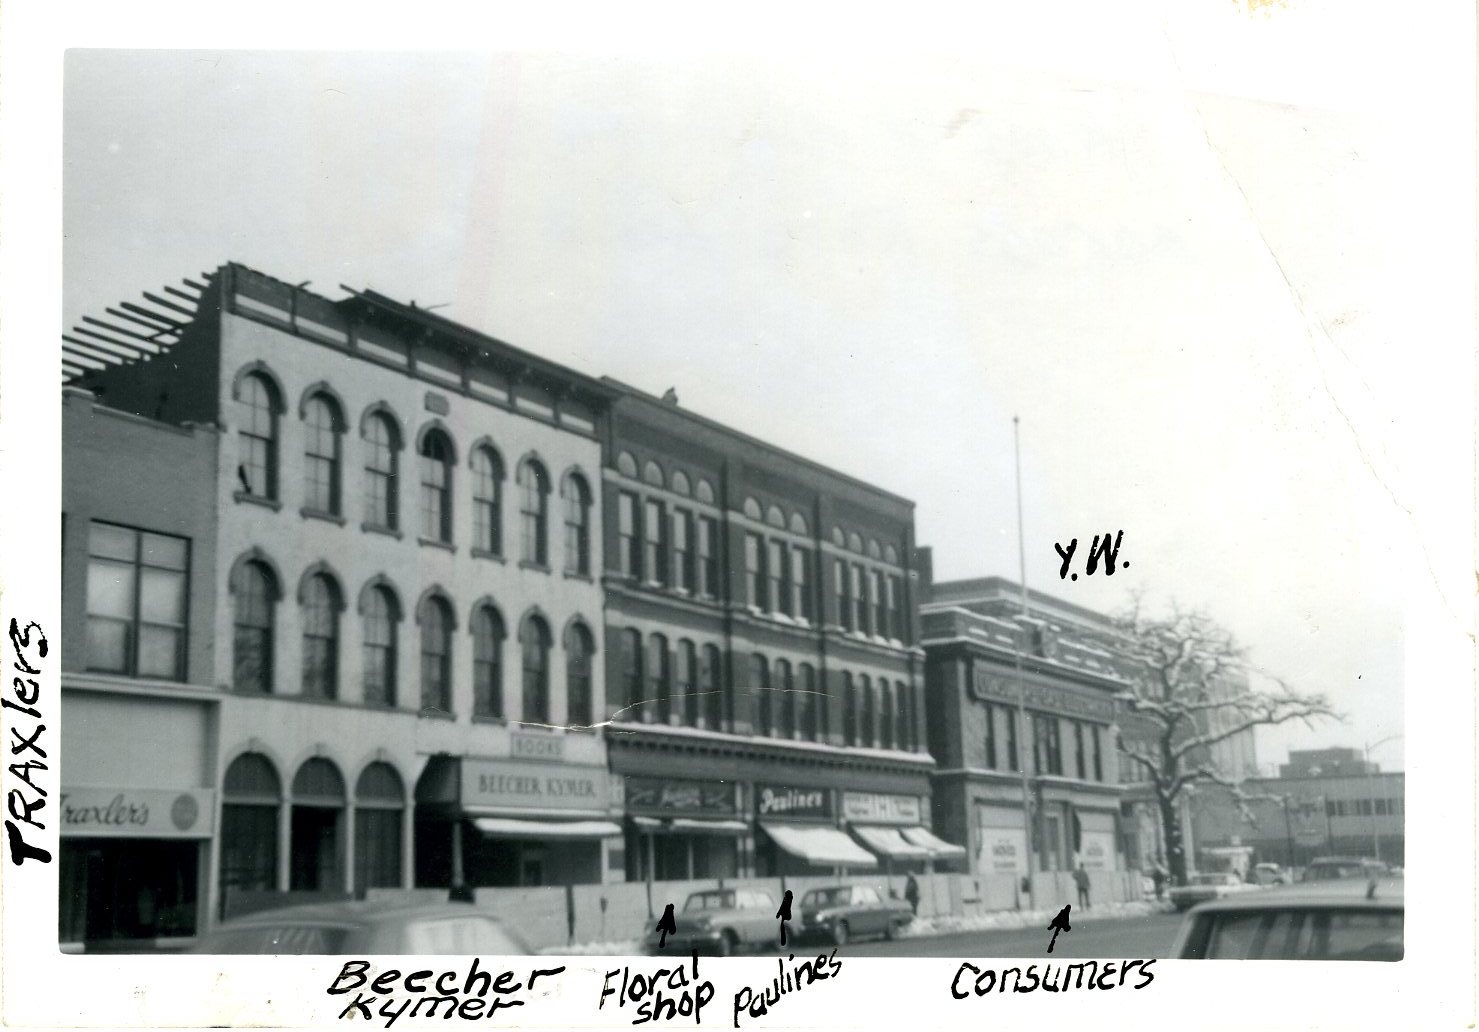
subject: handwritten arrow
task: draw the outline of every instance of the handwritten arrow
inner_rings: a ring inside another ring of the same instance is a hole
[[[1071,905],[1065,905],[1050,923],[1048,927],[1053,933],[1047,952],[1052,953],[1060,930],[1066,932],[1071,931],[1069,920]]]
[[[776,914],[776,918],[780,920],[780,944],[783,948],[787,944],[786,923],[792,919],[792,907],[793,892],[788,889],[783,892],[782,902]]]
[[[674,912],[674,904],[668,903],[665,907],[664,912],[655,929],[660,932],[660,948],[665,948],[666,937],[670,934],[676,934],[676,924]]]

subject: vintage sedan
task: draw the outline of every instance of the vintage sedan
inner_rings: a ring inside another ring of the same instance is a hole
[[[1264,891],[1207,902],[1194,907],[1185,919],[1170,957],[1183,959],[1353,960],[1400,961],[1404,954],[1404,896],[1402,879],[1376,878],[1365,880],[1333,880],[1270,888]]]
[[[1186,885],[1173,887],[1169,894],[1170,902],[1179,910],[1186,910],[1199,903],[1259,888],[1245,882],[1237,873],[1230,872],[1200,873],[1192,875]]]
[[[913,910],[908,904],[881,897],[877,889],[870,886],[843,886],[813,889],[805,893],[800,902],[799,934],[806,937],[825,938],[838,945],[843,945],[854,937],[876,935],[889,939],[914,919]]]
[[[197,939],[188,952],[199,954],[348,955],[532,955],[535,951],[499,918],[468,903],[401,904],[378,901],[347,901],[294,906],[260,912],[228,921]]]
[[[695,892],[688,897],[681,911],[674,914],[676,931],[663,936],[652,924],[644,937],[644,948],[651,954],[685,952],[694,949],[726,956],[748,947],[768,946],[778,942],[780,927],[777,916],[778,906],[769,893],[758,889],[730,888]]]
[[[1382,877],[1390,874],[1390,870],[1386,864],[1369,858],[1357,857],[1316,857],[1305,869],[1301,877],[1301,882],[1309,882],[1358,878]]]

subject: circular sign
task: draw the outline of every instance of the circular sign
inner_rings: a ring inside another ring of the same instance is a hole
[[[182,832],[188,830],[196,824],[199,816],[199,806],[194,796],[189,794],[182,794],[176,798],[171,808],[171,819],[175,827]]]

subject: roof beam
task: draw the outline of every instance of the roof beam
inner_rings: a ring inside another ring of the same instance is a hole
[[[191,318],[196,314],[194,310],[183,307],[147,291],[143,293],[143,297],[153,303],[180,313]],[[193,300],[187,295],[182,295],[188,300]],[[171,288],[166,287],[168,292]]]
[[[83,327],[77,326],[73,328],[73,332],[97,339],[111,346],[126,350],[137,355],[152,356],[161,353],[160,350],[149,350],[127,341],[119,341]]]
[[[153,319],[156,323],[163,323],[176,332],[183,330],[185,324],[171,318],[130,302],[121,302],[122,307],[146,317]],[[151,296],[145,293],[146,298]],[[173,308],[178,306],[169,305]]]

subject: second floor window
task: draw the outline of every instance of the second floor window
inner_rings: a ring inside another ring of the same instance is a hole
[[[364,700],[368,705],[391,706],[396,705],[396,627],[397,613],[395,599],[385,587],[373,587],[364,600],[363,629],[363,686]]]
[[[793,670],[789,662],[784,660],[777,660],[775,674],[777,729],[779,736],[783,738],[793,738],[797,727],[796,712],[796,696]]]
[[[308,399],[304,407],[305,451],[305,506],[311,510],[336,515],[340,513],[341,418],[334,402],[324,395],[315,395]]]
[[[984,750],[984,762],[987,769],[997,769],[998,758],[997,754],[996,713],[997,707],[993,704],[986,702],[984,716],[985,729]]]
[[[630,627],[621,631],[619,661],[619,683],[620,697],[614,700],[617,716],[630,719],[632,715],[629,708],[640,701],[643,695],[642,658],[642,646],[640,632]]]
[[[887,605],[883,587],[883,579],[881,573],[875,569],[868,572],[870,598],[873,604],[874,612],[872,628],[874,634],[883,637],[888,636],[889,629]]]
[[[367,449],[365,476],[365,520],[369,525],[393,530],[398,528],[398,468],[399,436],[393,424],[385,414],[375,413],[366,420],[364,434]]]
[[[681,715],[680,723],[690,726],[696,726],[699,706],[696,677],[697,655],[693,642],[683,638],[677,644],[675,651],[675,711]]]
[[[719,581],[718,535],[717,522],[711,517],[703,516],[697,520],[698,542],[698,593],[705,597],[717,597],[719,593]]]
[[[523,560],[540,566],[549,566],[547,513],[549,488],[547,474],[539,463],[529,460],[520,467],[519,482],[522,498],[521,507],[523,547]]]
[[[427,540],[446,543],[452,540],[451,476],[452,456],[450,443],[443,433],[432,431],[425,435],[420,448],[421,470],[421,536]]]
[[[451,714],[451,638],[452,616],[450,608],[444,600],[432,596],[423,603],[421,615],[421,709],[426,712]]]
[[[791,597],[787,574],[788,549],[784,542],[777,540],[770,540],[766,543],[767,549],[767,600],[769,609],[789,614],[791,610]]]
[[[305,696],[323,699],[337,698],[338,648],[338,590],[325,574],[313,574],[304,585],[302,603],[303,632],[302,655],[302,691]]]
[[[698,726],[718,730],[722,727],[725,709],[722,688],[721,654],[717,646],[709,644],[704,646],[701,652],[701,664],[699,670],[699,690],[701,694]]]
[[[273,575],[263,563],[252,561],[240,566],[233,588],[234,602],[233,686],[236,691],[269,694],[273,689],[273,653],[274,615],[277,586]]]
[[[1101,729],[1096,725],[1091,728],[1092,762],[1092,772],[1094,781],[1104,781],[1101,747]]]
[[[473,643],[474,716],[501,719],[504,715],[502,675],[503,671],[502,653],[505,636],[504,625],[497,611],[490,605],[480,605],[473,615],[471,628]]]
[[[903,642],[905,638],[902,603],[902,588],[900,576],[891,574],[887,578],[887,603],[889,618],[889,629],[888,636],[897,641]]]
[[[565,571],[581,575],[590,575],[590,533],[589,522],[590,496],[584,480],[580,477],[572,474],[566,478],[562,490],[565,512]]]
[[[851,674],[844,672],[843,677],[843,737],[845,745],[852,746],[857,744],[858,728],[858,703],[855,684]]]
[[[886,679],[880,679],[878,684],[879,706],[879,744],[881,748],[892,749],[894,745],[894,704],[892,686]]]
[[[188,542],[182,538],[145,532],[95,521],[90,525],[87,598],[88,630],[87,667],[98,671],[171,680],[184,680],[187,602]]]
[[[696,584],[693,549],[693,515],[684,509],[674,509],[672,516],[672,535],[674,570],[674,586],[691,593],[695,591]]]
[[[853,600],[854,610],[852,629],[864,634],[869,632],[869,606],[866,591],[866,583],[862,566],[854,563],[851,568],[851,596]]]
[[[913,693],[909,685],[900,681],[896,686],[897,712],[897,744],[900,749],[913,751],[915,745],[915,723],[913,701]]]
[[[1078,721],[1073,722],[1075,755],[1075,774],[1078,779],[1083,780],[1087,778],[1086,752],[1084,734],[1084,725]]]
[[[817,741],[819,733],[818,711],[823,707],[817,693],[818,689],[815,668],[809,664],[803,662],[799,667],[799,695],[797,699],[798,727],[801,738],[808,741]]]
[[[643,719],[650,721],[655,717],[658,722],[667,723],[671,710],[671,681],[667,638],[660,634],[652,634],[648,640],[647,673],[649,680],[647,699],[654,701],[655,705],[647,704],[642,707]]]
[[[774,701],[772,697],[769,669],[766,658],[757,654],[752,656],[751,673],[752,691],[757,701],[757,733],[768,737],[774,733]]]
[[[854,626],[854,614],[851,597],[848,567],[844,560],[834,559],[833,563],[834,583],[834,592],[837,605],[838,623],[846,630],[852,630]]]
[[[766,581],[763,540],[760,535],[748,532],[745,536],[745,554],[748,601],[749,605],[762,611],[767,609],[766,590]]]
[[[277,499],[278,419],[281,405],[275,388],[265,376],[253,372],[242,379],[239,394],[240,444],[237,487],[249,495],[267,499]]]
[[[645,503],[643,565],[643,572],[648,581],[660,584],[668,583],[666,564],[665,529],[665,515],[663,503],[649,499]]]
[[[565,640],[568,723],[584,727],[591,725],[593,718],[592,670],[593,642],[590,632],[581,624],[575,623],[568,628]]]
[[[546,724],[550,722],[549,685],[549,655],[551,640],[548,628],[540,618],[532,616],[525,620],[521,635],[521,647],[523,659],[523,706],[522,721]]]
[[[641,556],[637,525],[638,521],[638,500],[636,495],[623,491],[618,496],[617,530],[618,534],[618,569],[621,574],[632,577],[639,577],[641,573]]]
[[[867,675],[860,675],[858,693],[860,700],[860,725],[859,730],[860,744],[865,747],[873,747],[876,743],[875,706],[876,702],[871,680]]]
[[[791,608],[791,614],[809,622],[813,617],[809,572],[810,564],[810,553],[805,549],[798,546],[792,548],[791,555],[790,573],[793,596]]]
[[[502,485],[504,477],[502,464],[497,455],[489,447],[478,447],[472,455],[473,503],[473,547],[496,556],[502,556]]]

